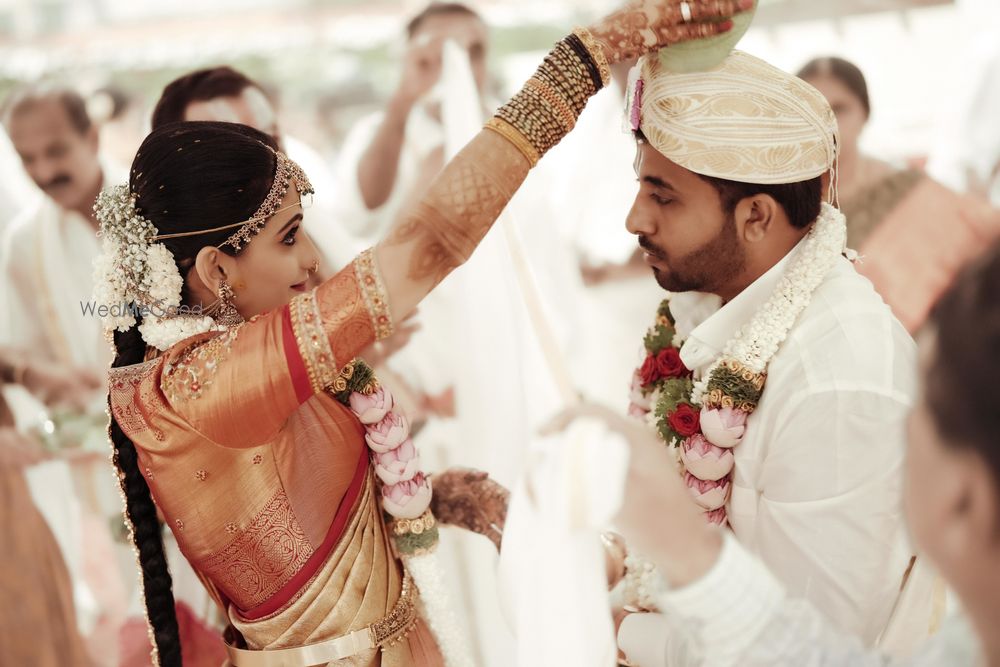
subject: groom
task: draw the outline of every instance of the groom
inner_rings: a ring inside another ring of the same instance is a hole
[[[914,344],[883,302],[843,255],[840,240],[823,255],[821,239],[836,233],[844,221],[832,208],[821,208],[835,163],[837,126],[825,98],[807,84],[749,55],[734,51],[721,66],[707,73],[681,74],[669,71],[653,56],[640,63],[641,81],[633,86],[630,118],[638,140],[636,168],[641,187],[627,221],[658,284],[672,294],[669,303],[681,359],[696,383],[705,379],[719,357],[739,351],[766,362],[763,389],[740,437],[726,442],[703,421],[704,439],[679,448],[689,485],[716,522],[728,522],[736,537],[774,572],[793,596],[806,598],[836,625],[870,645],[880,639],[893,611],[913,552],[907,544],[900,510],[899,470],[903,454],[904,417],[914,394]],[[619,624],[618,643],[630,663],[646,667],[696,663],[672,634],[670,617],[652,613],[630,613]],[[649,364],[634,384],[635,411],[651,410],[648,392],[658,375]],[[775,354],[739,342],[754,334],[778,342]],[[778,290],[786,296],[768,304],[771,317],[758,326],[749,324]],[[663,425],[690,437],[699,427],[681,420]],[[732,421],[732,433],[740,434],[740,420]],[[710,481],[728,468],[730,476]],[[703,472],[708,461],[716,474]]]

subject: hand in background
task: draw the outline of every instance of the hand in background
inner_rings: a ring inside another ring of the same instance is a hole
[[[414,40],[410,45],[404,58],[403,69],[396,97],[400,102],[410,107],[427,94],[437,83],[440,78],[442,69],[442,41],[439,37]]]
[[[22,434],[10,427],[0,427],[0,467],[17,468],[25,468],[43,462],[49,458],[41,444]]]
[[[423,412],[441,418],[453,418],[457,415],[455,401],[455,390],[453,386],[436,395],[424,394],[421,401],[421,408]]]
[[[89,370],[71,367],[43,360],[31,360],[23,373],[24,387],[46,405],[50,407],[63,407],[82,412],[94,401],[96,395],[105,385],[98,376]]]
[[[546,432],[562,431],[577,418],[592,418],[603,422],[608,429],[622,436],[629,445],[630,457],[623,501],[615,522],[630,549],[635,549],[656,564],[667,581],[676,586],[681,586],[702,576],[714,563],[721,548],[721,538],[717,529],[709,525],[681,479],[676,455],[644,422],[621,415],[603,406],[591,404],[580,404],[565,411],[546,428]]]

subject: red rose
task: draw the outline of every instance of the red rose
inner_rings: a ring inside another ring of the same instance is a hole
[[[700,428],[700,413],[692,408],[692,406],[686,403],[681,403],[676,410],[668,415],[668,421],[671,428],[682,437],[687,438],[699,432]]]
[[[655,358],[651,355],[647,355],[639,371],[640,380],[643,387],[651,385],[660,379],[660,375]]]
[[[679,352],[676,348],[668,347],[661,351],[656,358],[656,364],[661,377],[673,378],[685,377],[691,373],[686,367],[681,359]]]

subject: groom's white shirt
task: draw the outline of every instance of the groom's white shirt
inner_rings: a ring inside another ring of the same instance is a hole
[[[733,490],[727,511],[737,539],[766,564],[792,596],[807,599],[837,627],[871,645],[878,639],[893,611],[912,552],[907,543],[901,509],[901,467],[904,450],[904,420],[916,390],[915,344],[866,279],[858,275],[848,260],[841,258],[823,281],[770,364],[762,401],[749,420],[743,442],[736,448]],[[726,343],[770,297],[798,247],[726,305],[715,295],[696,293],[676,294],[671,301],[679,332],[688,336],[680,352],[683,360],[699,377],[721,353]],[[670,620],[634,614],[622,622],[618,643],[632,661],[644,667],[685,664],[683,647],[672,645]]]

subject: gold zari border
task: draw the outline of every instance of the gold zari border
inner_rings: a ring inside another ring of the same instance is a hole
[[[369,248],[361,253],[355,260],[354,264],[357,280],[370,315],[377,342],[391,336],[394,330],[394,325],[391,317],[388,294],[378,268],[373,249]]]
[[[290,305],[291,321],[298,348],[302,357],[313,391],[318,393],[333,383],[338,374],[336,363],[327,335],[323,328],[319,306],[315,290],[294,298]]]

